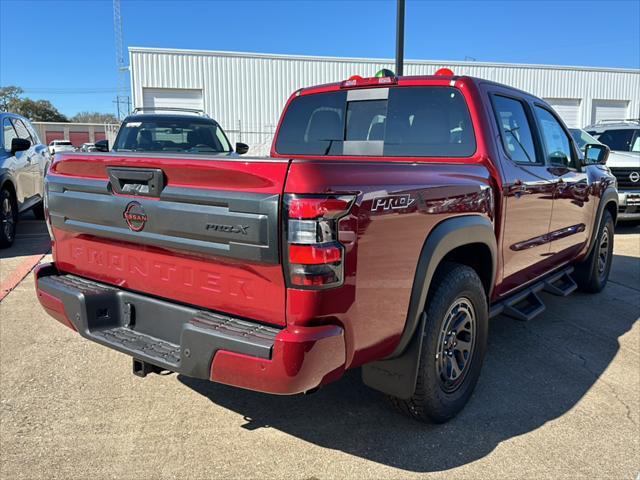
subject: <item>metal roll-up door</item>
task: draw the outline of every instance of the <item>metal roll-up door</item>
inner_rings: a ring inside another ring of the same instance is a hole
[[[580,99],[570,99],[548,98],[546,100],[552,107],[569,128],[577,128],[582,127],[580,116]]]
[[[198,89],[176,89],[154,88],[143,88],[143,107],[146,108],[158,107],[163,108],[179,108],[199,110],[203,110],[203,97],[202,90]]]

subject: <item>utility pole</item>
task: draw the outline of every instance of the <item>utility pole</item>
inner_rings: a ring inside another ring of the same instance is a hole
[[[396,40],[396,65],[395,72],[397,76],[403,76],[404,51],[404,34],[405,12],[405,0],[397,0],[397,17]]]
[[[115,47],[117,74],[117,94],[116,99],[118,118],[120,120],[130,112],[130,102],[126,82],[126,74],[127,68],[125,64],[124,57],[121,9],[121,4],[120,0],[113,0],[113,10],[114,32]],[[124,104],[124,108],[121,109],[121,104]]]

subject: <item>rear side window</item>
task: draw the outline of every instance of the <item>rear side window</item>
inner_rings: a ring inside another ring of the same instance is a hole
[[[530,125],[522,102],[518,100],[506,97],[495,95],[493,99],[494,110],[501,133],[503,144],[506,151],[513,161],[519,163],[537,163],[536,152]]]
[[[426,157],[469,157],[476,151],[476,144],[470,115],[464,98],[457,89],[446,87],[398,87],[387,89],[376,89],[371,100],[365,95],[343,91],[303,96],[293,101],[286,112],[276,142],[276,151],[281,154],[391,156]]]
[[[26,121],[24,122],[23,122],[28,130],[35,145],[36,144],[40,144],[40,140],[38,135],[37,133],[33,127],[30,122]]]
[[[12,124],[9,119],[10,118],[5,118],[3,122],[3,144],[5,151],[10,152],[13,139],[18,137]]]
[[[34,143],[32,139],[28,130],[22,121],[18,119],[13,119],[13,123],[16,131],[19,137],[19,138],[27,140],[29,140],[33,146]]]

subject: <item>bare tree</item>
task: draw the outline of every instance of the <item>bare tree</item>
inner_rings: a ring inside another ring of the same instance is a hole
[[[91,123],[114,124],[120,124],[114,114],[108,113],[90,112],[86,112],[80,112],[74,116],[71,120],[72,122],[81,123]]]

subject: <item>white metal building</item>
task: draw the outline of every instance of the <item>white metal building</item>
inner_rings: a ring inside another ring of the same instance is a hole
[[[220,123],[230,135],[232,141],[243,141],[257,147],[262,152],[266,151],[283,107],[290,94],[301,87],[344,80],[353,75],[372,76],[381,68],[395,69],[393,61],[388,59],[369,59],[295,56],[229,52],[164,49],[129,47],[132,97],[133,107],[168,106],[202,109]],[[405,75],[428,75],[443,67],[451,68],[457,75],[467,75],[499,82],[527,91],[547,100],[570,127],[581,127],[605,119],[640,118],[640,70],[610,68],[463,62],[418,61],[408,60],[405,64]]]

